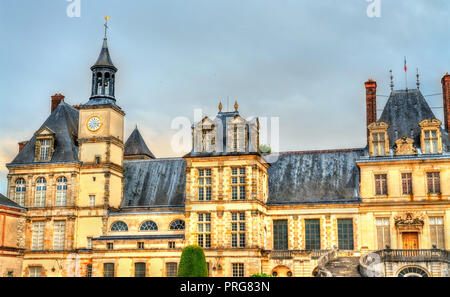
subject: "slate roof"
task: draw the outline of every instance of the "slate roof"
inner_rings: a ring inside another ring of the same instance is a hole
[[[46,163],[69,162],[78,162],[78,147],[77,143],[78,133],[78,128],[79,112],[70,105],[62,101],[47,119],[38,131],[45,127],[55,132],[54,152],[51,161]],[[34,163],[36,140],[36,135],[34,135],[29,142],[25,145],[23,149],[8,166]]]
[[[359,189],[359,170],[356,164],[356,160],[363,154],[364,149],[352,149],[350,150],[318,151],[306,152],[295,152],[281,153],[278,160],[269,169],[269,193],[268,204],[273,204],[337,202],[357,202],[360,200]]]
[[[3,206],[11,208],[21,209],[25,209],[23,207],[11,200],[4,196],[5,195],[0,194],[0,207]]]
[[[175,158],[171,159],[162,159],[135,161],[124,161],[124,197],[122,203],[122,207],[130,207],[171,206],[184,206],[185,196],[186,162],[181,158]]]
[[[150,151],[143,138],[137,127],[135,129],[129,137],[125,144],[124,149],[124,155],[127,156],[137,156],[142,155],[147,156],[153,159],[155,158],[155,157],[151,151]]]
[[[107,39],[105,37],[104,39],[101,51],[99,56],[96,62],[91,68],[92,69],[99,67],[105,67],[114,69],[116,72],[117,70],[112,61],[107,43]]]
[[[390,125],[388,132],[391,147],[395,146],[395,141],[405,136],[414,139],[416,148],[420,148],[420,137],[421,129],[418,124],[423,120],[437,118],[432,111],[420,90],[414,89],[409,91],[403,90],[393,91],[390,96],[385,106],[382,114],[378,121],[382,121]],[[450,143],[447,131],[441,128],[444,151],[450,151]]]

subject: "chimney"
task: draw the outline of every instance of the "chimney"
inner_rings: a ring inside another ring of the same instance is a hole
[[[448,72],[447,72],[445,76],[442,78],[443,96],[444,116],[445,128],[449,133],[450,131],[450,76]]]
[[[65,97],[62,94],[58,93],[51,97],[51,114],[56,109],[61,102],[63,102]]]
[[[369,79],[365,84],[366,90],[366,111],[367,119],[366,128],[371,124],[377,121],[377,111],[376,96],[376,92],[377,84],[373,79]],[[367,137],[369,137],[369,131],[367,128]]]
[[[24,146],[29,142],[27,141],[22,141],[24,142],[20,142],[18,143],[19,147],[19,153],[23,150]]]

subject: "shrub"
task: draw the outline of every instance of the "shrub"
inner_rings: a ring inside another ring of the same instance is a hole
[[[261,273],[259,274],[254,274],[250,277],[273,277],[271,275],[263,274],[265,273]]]
[[[271,152],[271,147],[268,145],[262,144],[262,146],[261,144],[259,148],[261,152],[261,153],[266,154],[270,154]]]
[[[202,248],[198,246],[193,245],[191,246],[184,247],[181,257],[178,273],[178,277],[208,277],[208,273],[206,261],[204,252]]]

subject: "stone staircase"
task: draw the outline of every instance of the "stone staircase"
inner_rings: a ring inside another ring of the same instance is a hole
[[[333,260],[332,260],[326,264],[325,268],[331,273],[333,277],[361,277],[361,276],[358,269],[359,263],[359,257],[339,257]]]

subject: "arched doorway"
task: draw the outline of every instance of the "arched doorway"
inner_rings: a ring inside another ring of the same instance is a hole
[[[429,275],[427,271],[421,267],[413,266],[409,266],[411,267],[404,267],[397,273],[398,277],[429,277]]]
[[[289,268],[285,266],[276,266],[272,271],[272,276],[277,277],[292,277],[293,275],[290,269],[291,268]]]

